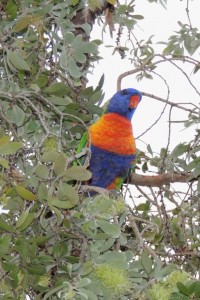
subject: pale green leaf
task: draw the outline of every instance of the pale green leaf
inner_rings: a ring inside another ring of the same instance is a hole
[[[150,275],[152,271],[153,262],[151,258],[149,256],[144,250],[141,257],[141,259],[142,265],[144,269],[148,276],[149,275]]]
[[[9,168],[9,164],[8,160],[1,158],[0,160],[0,164],[3,168],[8,169]]]
[[[0,147],[4,145],[9,143],[10,142],[10,138],[7,134],[6,136],[3,136],[0,140]]]
[[[13,226],[9,225],[3,218],[4,217],[0,215],[0,229],[4,230],[2,231],[7,231],[12,233],[13,231],[14,233],[14,229]]]
[[[67,70],[68,68],[69,60],[69,56],[66,50],[63,50],[60,56],[59,62],[62,69]]]
[[[54,161],[54,171],[56,175],[59,175],[63,173],[65,169],[66,163],[66,155],[63,153],[59,153],[56,157]]]
[[[7,51],[7,56],[9,61],[13,66],[14,67],[18,70],[30,71],[30,67],[28,63],[20,56],[18,51],[16,50],[14,51]]]
[[[17,14],[17,7],[16,3],[12,0],[8,0],[7,3],[6,7],[6,11],[12,21],[13,20],[16,18]]]
[[[68,184],[64,182],[63,181],[58,190],[58,199],[64,201],[68,200],[75,204],[77,204],[79,200],[79,196],[78,193],[75,188]]]
[[[46,151],[42,154],[41,161],[43,162],[47,162],[45,163],[50,162],[54,162],[59,154],[57,151],[53,150],[48,150],[50,151]]]
[[[110,221],[98,220],[98,222],[97,222],[100,228],[107,234],[108,234],[114,238],[118,238],[120,235],[120,228],[118,224],[112,224],[108,222]]]
[[[48,202],[50,206],[54,206],[58,208],[64,209],[68,209],[72,208],[78,204],[74,202],[76,201],[72,202],[74,201],[61,201],[57,198],[51,198],[53,199],[48,199]]]
[[[137,20],[141,20],[145,18],[141,15],[132,15],[132,18]]]
[[[75,60],[71,57],[69,60],[68,66],[68,70],[71,76],[75,78],[80,78],[81,74],[79,69],[77,65],[76,64]]]
[[[84,53],[79,51],[75,51],[77,50],[73,51],[73,56],[75,60],[76,61],[80,63],[85,63],[86,61],[86,57]]]
[[[13,105],[11,109],[8,109],[7,114],[7,116],[11,123],[13,123],[17,126],[19,126],[23,125],[25,118],[25,112],[17,105]]]
[[[50,86],[44,89],[44,93],[46,93],[52,95],[60,96],[60,97],[64,96],[69,92],[69,88],[64,84],[61,82],[57,82],[50,85]]]
[[[4,255],[9,253],[9,249],[11,244],[11,236],[9,235],[1,235],[0,240],[0,257],[3,257]]]
[[[32,16],[31,15],[28,15],[21,17],[17,22],[13,28],[14,33],[15,32],[18,32],[26,28],[30,25],[32,20]]]
[[[82,278],[78,283],[76,286],[78,288],[82,288],[87,286],[91,283],[91,279],[87,278]]]
[[[184,144],[180,144],[176,146],[173,150],[171,154],[172,159],[173,158],[176,158],[182,155],[187,152],[188,148],[188,145]]]
[[[23,145],[21,142],[10,142],[6,144],[5,144],[2,146],[0,146],[0,155],[10,155],[14,154],[20,149],[24,146]]]
[[[66,42],[69,44],[71,44],[73,41],[75,37],[75,36],[72,32],[69,32],[65,33],[64,37]]]
[[[96,43],[92,42],[86,42],[82,44],[80,45],[82,46],[77,47],[76,50],[81,52],[84,53],[96,53],[97,49],[97,47]]]
[[[97,0],[88,0],[88,4],[90,9],[93,10],[95,10],[97,8],[101,9],[101,6],[99,1]]]
[[[34,219],[35,215],[32,211],[30,214],[29,212],[26,218],[22,224],[20,224],[22,225],[18,227],[18,230],[22,232],[23,231],[27,229],[30,225]]]
[[[56,105],[65,106],[73,102],[71,98],[66,96],[63,98],[64,97],[53,96],[51,97],[49,97],[48,100],[52,103]]]
[[[85,168],[87,167],[81,166],[74,166],[70,168],[69,168],[62,173],[61,176],[64,176],[64,179],[70,181],[68,180],[72,180],[85,181],[90,179],[92,175],[90,171]]]
[[[86,261],[83,265],[81,273],[83,276],[87,275],[92,272],[92,271],[94,268],[94,262],[92,261]]]
[[[29,213],[30,209],[30,207],[28,208],[20,214],[20,215],[16,223],[16,228],[20,227],[24,222],[26,219]]]
[[[16,185],[15,188],[16,191],[20,197],[24,199],[29,201],[33,201],[37,200],[37,196],[23,187],[18,185]]]
[[[40,178],[44,179],[48,179],[49,177],[49,170],[47,166],[42,164],[41,165],[37,165],[35,169],[35,174]]]

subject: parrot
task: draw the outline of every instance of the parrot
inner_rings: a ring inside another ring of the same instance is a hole
[[[120,189],[123,183],[124,178],[127,176],[129,171],[133,166],[136,153],[136,146],[133,134],[131,120],[138,105],[142,98],[142,93],[133,88],[126,88],[114,94],[111,99],[103,115],[92,125],[88,129],[88,133],[90,137],[90,146],[91,156],[89,166],[89,170],[91,171],[92,175],[89,185],[100,187],[109,190]]]

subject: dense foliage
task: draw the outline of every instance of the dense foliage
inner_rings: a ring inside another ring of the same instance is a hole
[[[86,183],[92,177],[88,169],[90,152],[85,150],[85,159],[80,160],[76,150],[83,134],[102,112],[103,89],[104,77],[102,76],[97,87],[87,85],[87,74],[99,59],[99,47],[102,41],[89,39],[96,19],[103,28],[107,25],[112,36],[114,26],[118,26],[117,40],[113,40],[115,51],[121,55],[131,57],[133,72],[138,80],[154,78],[156,66],[166,62],[192,64],[196,75],[199,69],[198,61],[191,57],[200,47],[200,32],[190,24],[183,24],[179,22],[180,30],[170,37],[168,42],[164,41],[163,54],[155,54],[151,39],[134,43],[132,48],[128,48],[121,40],[124,29],[130,36],[136,24],[143,18],[142,14],[136,14],[137,0],[122,5],[112,0],[105,2],[94,0],[44,0],[3,0],[0,4],[1,19],[0,29],[0,198],[2,209],[0,216],[0,299],[79,299],[83,300],[112,299],[172,299],[200,299],[200,231],[199,227],[200,215],[199,193],[200,189],[199,129],[195,133],[191,140],[177,145],[171,152],[168,147],[155,154],[149,144],[146,151],[138,151],[137,168],[144,173],[150,171],[161,175],[166,173],[188,175],[183,191],[169,184],[156,188],[139,187],[130,191],[128,186],[124,186],[124,194],[101,191],[95,197],[86,192]],[[190,115],[184,126],[196,126],[199,122],[199,106],[192,104],[188,107],[171,102],[168,95],[167,99],[153,98],[164,101],[167,106],[183,109]],[[133,204],[128,206],[125,202],[129,194]],[[166,6],[166,1],[156,1],[151,1]],[[165,202],[173,205],[169,210]],[[185,75],[192,85],[189,76]],[[169,124],[169,137],[171,128]]]

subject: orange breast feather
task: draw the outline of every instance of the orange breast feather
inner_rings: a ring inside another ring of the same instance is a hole
[[[91,139],[91,144],[104,150],[122,155],[130,155],[136,153],[136,148],[132,130],[132,125],[130,121],[126,118],[115,113],[109,113],[102,116],[99,121],[98,121],[89,128]]]

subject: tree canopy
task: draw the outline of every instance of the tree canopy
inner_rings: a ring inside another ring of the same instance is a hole
[[[190,14],[190,0],[184,2],[187,24],[177,19],[179,29],[168,40],[160,41],[163,49],[158,53],[151,36],[146,40],[139,40],[134,31],[144,17],[144,12],[137,9],[138,1],[134,0],[124,2],[92,0],[3,0],[0,4],[0,194],[1,207],[0,222],[0,299],[64,299],[90,300],[105,299],[126,299],[177,300],[200,299],[200,206],[199,202],[200,182],[199,102],[191,102],[186,99],[180,103],[171,97],[169,84],[160,72],[163,65],[169,64],[183,76],[199,100],[200,90],[192,79],[199,74],[200,65],[197,54],[200,48],[200,31],[193,24]],[[94,27],[113,37],[113,55],[118,55],[118,61],[129,59],[131,69],[119,76],[115,86],[120,90],[122,79],[129,76],[139,81],[160,79],[167,89],[166,97],[142,91],[144,97],[163,103],[163,111],[143,135],[162,119],[164,111],[168,108],[168,134],[166,138],[166,147],[155,153],[149,143],[144,149],[138,149],[136,167],[119,193],[110,193],[102,189],[95,189],[96,195],[92,196],[86,182],[93,176],[88,169],[90,153],[87,147],[80,153],[76,151],[82,136],[88,128],[103,112],[102,102],[104,98],[104,78],[103,73],[96,87],[90,85],[88,78],[90,72],[95,73],[95,67],[101,58],[99,50],[104,40],[91,38]],[[170,144],[173,128],[172,109],[186,113],[188,119],[181,121],[183,128],[194,127],[194,133],[189,140],[184,140],[171,149]],[[167,0],[147,0],[143,3],[150,3],[167,7]],[[191,65],[190,70],[184,68]]]

